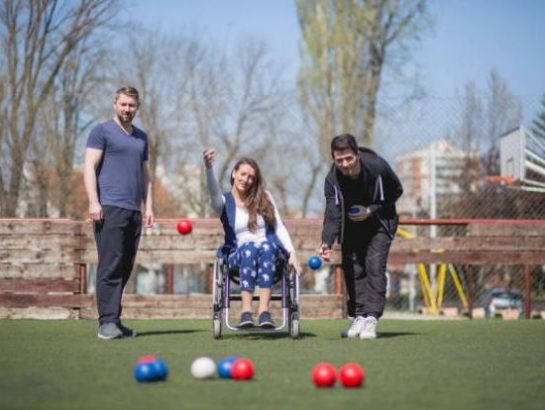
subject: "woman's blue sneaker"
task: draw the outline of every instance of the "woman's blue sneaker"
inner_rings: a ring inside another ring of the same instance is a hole
[[[275,327],[274,323],[270,314],[268,311],[264,311],[259,315],[258,324],[259,327],[267,329],[271,329]]]
[[[239,328],[249,328],[254,326],[253,320],[251,312],[243,312],[241,315],[240,319]]]

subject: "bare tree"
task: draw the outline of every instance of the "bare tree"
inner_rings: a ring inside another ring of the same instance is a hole
[[[2,128],[7,130],[3,139],[6,162],[0,174],[0,207],[2,215],[9,216],[15,215],[19,200],[24,165],[32,139],[36,137],[35,132],[39,112],[51,92],[57,77],[78,45],[91,36],[113,19],[116,10],[117,0],[82,0],[77,3],[71,3],[54,0],[33,1],[29,0],[3,0],[0,4],[0,35],[2,59],[6,61],[2,75],[6,80],[6,90],[1,109],[4,113]]]
[[[311,166],[310,173],[310,180],[306,189],[304,193],[302,205],[301,216],[303,217],[307,217],[310,211],[310,205],[311,195],[313,191],[313,187],[315,187],[318,180],[319,173],[321,169],[319,164],[316,163]]]
[[[60,217],[70,216],[70,205],[73,193],[73,175],[76,144],[95,119],[91,103],[94,98],[94,90],[105,78],[103,67],[107,65],[107,53],[102,47],[83,41],[72,53],[57,77],[55,85],[42,110],[41,132],[44,138],[49,138],[44,143],[49,155],[41,159],[47,159],[54,170],[54,183],[52,191],[54,202],[58,209]]]
[[[9,154],[8,148],[6,142],[8,133],[7,126],[7,94],[6,85],[7,79],[4,61],[0,60],[0,158],[6,158]],[[3,176],[2,170],[0,170],[0,216],[2,213],[4,200],[3,196],[5,192]],[[6,162],[2,161],[2,168],[8,166]]]
[[[132,68],[127,70],[125,65],[116,66],[112,78],[115,88],[122,84],[134,84],[140,91],[142,98],[142,108],[139,113],[138,119],[148,135],[149,143],[150,171],[153,179],[157,178],[158,165],[168,160],[170,148],[169,139],[176,135],[185,115],[179,91],[184,89],[187,81],[181,74],[179,66],[184,57],[184,51],[187,47],[185,37],[169,36],[157,31],[138,30],[138,33],[130,32],[128,41],[129,47],[125,47],[117,53]]]
[[[186,150],[174,150],[176,139],[180,136],[187,109],[184,99],[184,95],[188,80],[183,74],[183,66],[190,40],[185,35],[167,35],[159,30],[140,30],[136,32],[129,29],[126,43],[121,44],[115,51],[119,58],[123,59],[127,64],[114,66],[111,71],[109,84],[111,89],[115,89],[122,84],[130,84],[135,86],[141,94],[141,106],[137,120],[148,136],[150,173],[154,187],[152,191],[156,215],[179,213],[180,209],[174,211],[172,201],[165,202],[162,197],[166,191],[159,185],[162,178],[167,185],[174,184],[169,180],[174,170],[168,167],[171,160],[185,162]]]
[[[360,117],[365,102],[366,68],[365,60],[368,38],[360,35],[356,28],[361,20],[362,8],[355,2],[345,2],[326,0],[315,1],[297,0],[296,5],[303,38],[302,51],[302,62],[298,79],[299,98],[302,106],[302,132],[314,136],[315,142],[309,141],[308,146],[317,145],[320,155],[316,156],[307,148],[299,153],[301,161],[298,171],[307,177],[299,181],[299,194],[301,198],[301,215],[307,216],[312,196],[316,189],[316,182],[325,165],[329,160],[329,142],[334,135],[341,132],[351,132],[358,136],[362,135]]]
[[[233,54],[223,54],[196,43],[192,48],[194,58],[188,56],[183,66],[185,75],[189,79],[186,102],[188,121],[184,126],[183,138],[198,156],[193,156],[189,161],[198,164],[198,169],[202,170],[200,153],[204,146],[214,146],[218,152],[216,170],[219,181],[226,183],[229,179],[230,169],[236,159],[243,155],[251,156],[260,161],[264,161],[272,148],[278,146],[285,109],[286,94],[280,86],[280,74],[273,64],[269,61],[266,46],[260,42],[246,42],[239,45]],[[190,204],[193,212],[199,215],[207,215],[210,211],[204,179],[201,175],[200,195],[184,195],[184,200]],[[191,184],[191,171],[185,172],[188,177],[187,184]],[[267,176],[272,179],[271,173],[267,168]]]
[[[388,53],[395,51],[391,49],[403,50],[403,54],[398,52],[395,64],[402,65],[406,64],[406,58],[400,58],[400,54],[406,56],[406,52],[418,39],[428,23],[425,0],[372,0],[367,2],[369,12],[364,16],[365,24],[359,27],[361,34],[369,38],[367,79],[365,93],[365,109],[363,123],[363,142],[370,146],[373,141],[378,98],[382,77],[383,68],[387,62]]]
[[[207,146],[215,147],[218,153],[215,169],[219,180],[226,183],[232,162],[243,154],[263,159],[273,145],[278,145],[285,111],[285,93],[279,84],[280,73],[269,59],[266,46],[258,41],[248,41],[239,45],[231,52],[212,46],[201,32],[166,35],[156,31],[148,32],[138,32],[138,37],[129,37],[130,47],[117,53],[130,64],[131,70],[112,71],[111,80],[117,84],[121,82],[133,84],[141,91],[142,103],[138,118],[143,128],[148,134],[150,145],[150,162],[152,173],[158,183],[165,185],[179,203],[179,213],[197,216],[210,215],[210,204],[204,178],[201,156],[202,149]],[[160,215],[162,209],[155,212]]]
[[[303,35],[303,64],[300,72],[299,83],[302,103],[308,115],[315,123],[320,149],[324,159],[329,157],[328,142],[334,134],[341,132],[352,132],[362,144],[372,145],[378,98],[384,68],[387,64],[399,66],[406,64],[412,45],[418,40],[428,21],[425,0],[297,0],[296,4]]]
[[[425,0],[295,0],[302,33],[302,61],[298,81],[299,97],[303,112],[302,120],[306,127],[305,132],[315,137],[313,145],[318,144],[320,158],[307,151],[301,153],[306,159],[303,172],[307,178],[302,184],[304,188],[299,190],[302,194],[302,208],[304,217],[308,214],[318,178],[325,170],[325,164],[330,162],[330,141],[334,135],[346,132],[353,133],[361,144],[372,146],[374,142],[374,132],[379,92],[383,86],[382,77],[386,66],[400,72],[409,60],[411,46],[417,42],[428,21]]]
[[[365,87],[365,64],[359,64],[367,48],[367,37],[358,35],[356,27],[361,19],[359,6],[354,2],[342,2],[327,0],[313,1],[301,0],[296,2],[303,38],[302,53],[303,61],[300,71],[298,81],[301,102],[304,108],[305,120],[317,135],[318,145],[323,158],[329,158],[329,139],[340,130],[351,131],[358,135],[356,117],[364,103],[363,99]]]
[[[500,175],[500,170],[499,137],[504,133],[520,125],[522,118],[522,106],[519,100],[510,92],[506,83],[494,69],[490,73],[488,81],[488,96],[486,110],[486,126],[487,146],[484,153],[483,160],[483,172],[487,175]]]
[[[216,136],[221,128],[228,109],[226,99],[225,83],[228,79],[229,74],[228,65],[224,53],[213,49],[195,34],[193,34],[183,56],[180,66],[183,75],[187,80],[178,90],[180,97],[181,109],[186,113],[176,143],[181,153],[180,158],[173,167],[179,176],[181,184],[185,187],[183,195],[184,211],[201,216],[207,215],[211,212],[201,163],[200,154],[203,148],[209,146],[215,147],[218,151],[218,158],[219,168],[223,169],[222,160],[230,153],[220,149]]]
[[[471,192],[471,186],[478,174],[478,164],[477,160],[480,147],[483,129],[482,104],[477,94],[477,89],[475,83],[470,82],[465,85],[462,112],[462,116],[459,128],[457,132],[457,137],[461,140],[461,144],[466,155],[466,163],[464,168],[462,186],[465,192]]]
[[[267,49],[264,43],[257,41],[250,41],[240,45],[237,51],[231,58],[233,69],[229,70],[222,86],[224,92],[222,104],[225,116],[215,129],[215,137],[221,145],[220,147],[225,154],[225,159],[220,169],[219,176],[222,180],[226,179],[230,163],[241,155],[251,155],[261,160],[274,144],[274,139],[276,135],[275,123],[279,122],[285,95],[279,84],[279,75],[274,70],[273,64],[268,60]]]
[[[44,138],[39,142],[35,139],[31,140],[29,151],[25,162],[24,177],[22,195],[26,206],[23,212],[26,217],[49,217],[49,207],[51,180],[51,163],[48,159],[52,143],[51,138]]]

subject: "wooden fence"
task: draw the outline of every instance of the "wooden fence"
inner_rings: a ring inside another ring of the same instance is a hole
[[[65,219],[0,219],[0,318],[96,318],[95,296],[87,293],[87,264],[96,264],[97,258],[90,223]],[[545,224],[539,221],[455,221],[403,220],[401,225],[454,225],[464,227],[464,236],[396,238],[388,262],[400,264],[411,263],[445,263],[475,265],[497,264],[523,265],[525,269],[526,313],[528,318],[531,310],[530,286],[532,281],[528,270],[534,265],[545,265]],[[136,263],[186,264],[195,263],[214,263],[216,249],[222,240],[222,231],[218,219],[193,219],[193,233],[183,236],[177,233],[175,220],[162,219],[157,222],[157,229],[148,231],[142,237]],[[211,313],[211,297],[205,294],[124,295],[124,316],[128,318],[208,318]],[[344,301],[340,267],[335,269],[335,292],[330,295],[301,295],[302,317],[338,318],[343,315]],[[285,222],[302,261],[317,252],[321,230],[321,219],[292,219]],[[168,293],[172,293],[172,271],[169,275]],[[338,251],[332,263],[338,263]],[[469,293],[471,305],[471,288]]]

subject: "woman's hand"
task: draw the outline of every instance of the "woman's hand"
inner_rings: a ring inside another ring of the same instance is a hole
[[[289,257],[288,263],[290,267],[292,267],[295,271],[298,276],[300,276],[303,272],[302,268],[300,264],[297,259],[295,252],[292,252]]]
[[[212,167],[212,164],[215,158],[215,150],[210,148],[205,148],[203,151],[203,161],[207,169]]]

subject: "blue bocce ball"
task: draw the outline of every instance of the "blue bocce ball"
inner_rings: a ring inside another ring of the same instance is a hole
[[[157,371],[154,362],[150,363],[144,363],[137,363],[134,368],[134,376],[138,382],[152,382],[157,380]]]
[[[154,369],[156,376],[156,380],[161,381],[166,379],[168,374],[168,367],[164,361],[158,359],[155,362],[151,363]]]
[[[217,369],[219,377],[222,378],[232,378],[232,365],[237,358],[237,356],[228,356],[218,361],[217,365]]]
[[[322,262],[319,256],[311,256],[308,260],[308,265],[310,269],[314,270],[318,269],[322,266]]]

